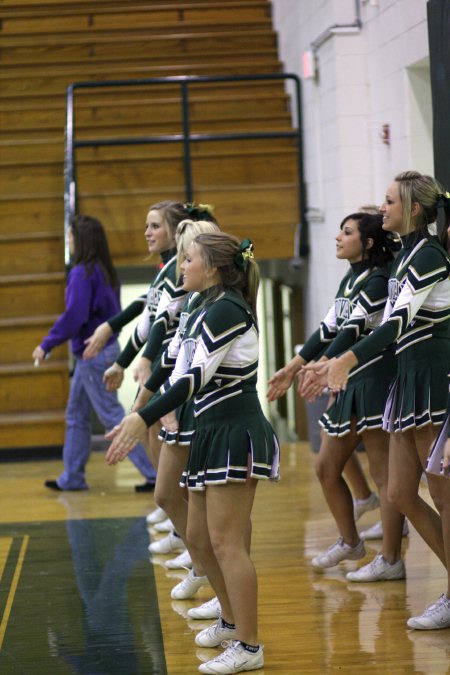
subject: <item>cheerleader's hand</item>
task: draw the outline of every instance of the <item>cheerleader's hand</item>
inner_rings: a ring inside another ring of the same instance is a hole
[[[107,391],[115,391],[120,388],[124,378],[124,369],[118,363],[114,363],[104,372],[103,379]]]
[[[133,376],[135,381],[139,383],[140,387],[143,387],[150,377],[151,375],[151,361],[145,357],[141,357],[138,362],[136,367],[133,372]]]
[[[176,417],[176,413],[173,411],[163,416],[160,420],[165,429],[170,432],[174,432],[178,431],[179,426],[178,421]]]
[[[142,418],[136,413],[132,413],[124,418],[119,425],[115,426],[110,432],[105,435],[105,439],[113,440],[106,454],[106,460],[109,465],[114,465],[126,458],[128,454],[137,444],[140,440],[145,438],[147,427]]]
[[[270,379],[268,382],[268,388],[266,396],[269,401],[273,401],[278,399],[286,393],[293,381],[295,374],[291,372],[285,367],[276,372]]]
[[[110,325],[106,321],[97,327],[92,335],[83,342],[87,345],[83,352],[82,359],[87,360],[93,358],[99,354],[106,344],[109,338],[113,335],[113,331]]]
[[[338,392],[346,389],[350,370],[358,363],[356,357],[350,350],[336,359],[330,359],[328,370],[328,386],[332,392]]]
[[[310,370],[305,373],[301,386],[299,388],[298,392],[301,397],[305,398],[308,402],[312,403],[322,392],[327,383],[325,377],[325,383],[323,383],[319,375],[313,370]]]

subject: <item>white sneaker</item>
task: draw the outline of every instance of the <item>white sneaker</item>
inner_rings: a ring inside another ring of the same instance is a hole
[[[200,587],[207,584],[208,580],[206,576],[195,576],[194,572],[191,568],[187,577],[173,588],[171,592],[171,599],[189,599],[195,594]]]
[[[174,530],[174,526],[170,518],[166,518],[166,519],[162,521],[157,523],[152,526],[155,531],[158,532],[164,533],[165,532],[171,532]]]
[[[422,615],[410,618],[407,622],[408,627],[419,630],[429,630],[442,629],[450,627],[450,599],[444,593],[438,600],[427,608]]]
[[[362,515],[368,511],[373,510],[379,507],[379,499],[376,493],[372,492],[368,498],[360,500],[360,499],[353,499],[354,513],[355,521],[358,521],[362,516]]]
[[[328,568],[336,565],[343,560],[357,560],[363,558],[366,554],[364,544],[361,540],[354,548],[344,542],[341,536],[337,541],[337,542],[328,548],[327,551],[314,557],[311,562],[314,567],[321,568]]]
[[[246,671],[256,670],[264,667],[263,645],[258,645],[258,651],[255,653],[248,652],[238,640],[233,640],[223,653],[211,660],[199,666],[199,670],[201,673],[225,675]]]
[[[146,521],[148,525],[153,525],[166,519],[167,515],[163,509],[159,507],[157,507],[157,508],[150,512],[146,517]]]
[[[236,632],[235,628],[229,628],[224,626],[220,617],[219,617],[215,623],[197,633],[195,637],[195,642],[198,646],[205,647],[219,647],[224,640],[232,640],[236,638]]]
[[[173,533],[171,533],[163,538],[150,544],[148,549],[151,553],[160,554],[164,554],[183,551],[185,549],[185,545],[182,539],[178,536]]]
[[[181,553],[176,557],[172,559],[166,561],[164,564],[166,568],[171,569],[187,568],[188,569],[192,567],[192,560],[190,555],[187,549]]]
[[[387,580],[397,580],[404,579],[406,575],[405,567],[402,558],[393,564],[388,563],[382,554],[378,554],[371,563],[368,564],[353,572],[348,572],[346,575],[347,580],[355,582],[369,582]]]
[[[374,525],[366,530],[362,531],[360,534],[360,538],[365,541],[370,540],[377,540],[383,538],[383,531],[382,522],[380,521]],[[402,535],[403,537],[408,536],[409,532],[409,527],[406,518],[403,525]]]
[[[195,619],[203,620],[208,619],[215,619],[219,618],[221,611],[221,607],[218,599],[219,598],[215,597],[210,600],[197,607],[190,608],[187,613],[188,617]]]

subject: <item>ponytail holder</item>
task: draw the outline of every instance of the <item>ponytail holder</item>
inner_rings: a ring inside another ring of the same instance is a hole
[[[237,267],[245,271],[248,269],[249,259],[254,259],[253,245],[250,239],[244,239],[241,243],[239,248],[239,252],[236,253],[234,257],[234,261]]]
[[[443,208],[446,210],[450,210],[450,192],[447,191],[439,194],[437,200],[436,205],[436,209]]]
[[[193,216],[200,220],[202,216],[210,217],[213,216],[214,208],[211,204],[200,204],[196,205],[194,201],[193,203],[189,203],[183,204],[189,216]]]

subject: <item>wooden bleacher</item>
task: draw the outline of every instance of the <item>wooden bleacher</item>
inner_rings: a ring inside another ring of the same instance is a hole
[[[277,73],[282,71],[268,0],[130,0],[65,1],[3,0],[0,4],[0,232],[0,340],[2,357],[0,365],[0,449],[60,445],[63,439],[64,411],[68,390],[67,347],[56,349],[51,360],[40,368],[33,368],[31,352],[64,307],[63,209],[64,137],[66,89],[71,82],[160,77],[171,75],[219,75]],[[196,142],[191,145],[195,201],[214,203],[220,223],[225,230],[252,237],[259,258],[286,258],[294,255],[294,232],[298,217],[296,147],[292,139]],[[166,198],[185,199],[182,145],[172,144],[86,148],[77,150],[79,212],[94,214],[105,224],[116,265],[141,264],[144,252],[142,232],[148,205]],[[151,88],[88,90],[76,94],[75,114],[77,139],[87,139],[119,136],[181,133],[180,93],[178,86],[158,84]],[[281,80],[191,85],[191,131],[208,133],[283,130],[292,129],[290,103]]]

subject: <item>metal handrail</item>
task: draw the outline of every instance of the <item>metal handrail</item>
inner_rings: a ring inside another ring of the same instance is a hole
[[[80,82],[71,84],[67,89],[67,103],[64,174],[64,226],[66,235],[71,218],[76,212],[77,193],[76,188],[76,148],[141,144],[151,144],[181,142],[184,148],[185,196],[187,202],[192,201],[193,192],[191,162],[191,143],[199,141],[211,141],[274,138],[297,138],[298,204],[300,238],[298,255],[303,256],[308,254],[306,210],[306,194],[303,173],[303,148],[301,94],[300,80],[296,74],[273,73],[269,74],[208,76],[173,76],[157,78]],[[182,134],[170,134],[119,138],[80,140],[75,140],[74,96],[77,89],[104,88],[154,85],[156,84],[177,84],[181,87]],[[189,85],[201,83],[247,81],[268,80],[280,80],[293,81],[296,101],[297,129],[290,131],[251,132],[211,134],[190,132],[189,100]],[[69,254],[66,243],[65,260],[69,264]]]

